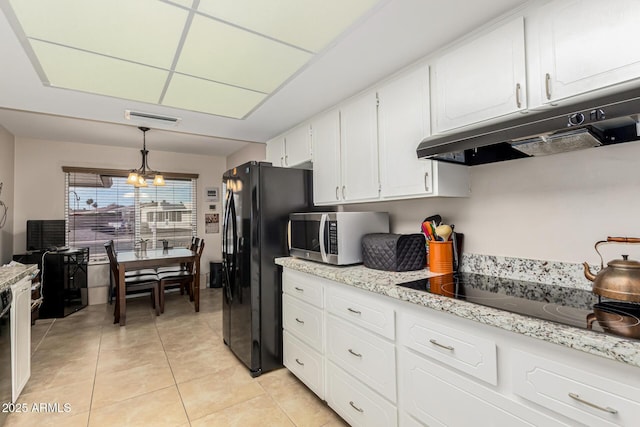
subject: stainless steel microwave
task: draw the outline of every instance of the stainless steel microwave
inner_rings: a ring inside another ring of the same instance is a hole
[[[370,233],[389,233],[389,220],[388,213],[378,212],[316,212],[312,213],[291,213],[288,230],[288,242],[290,255],[301,258],[337,265],[345,265],[361,263],[362,259],[361,241],[363,236]]]

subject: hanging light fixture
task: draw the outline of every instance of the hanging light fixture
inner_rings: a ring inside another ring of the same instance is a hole
[[[149,167],[147,158],[148,152],[146,149],[146,132],[151,129],[147,127],[138,127],[143,133],[143,149],[141,150],[142,158],[142,163],[140,168],[132,170],[130,172],[127,179],[127,183],[134,185],[136,187],[147,187],[147,183],[146,179],[153,177],[153,185],[158,186],[164,186],[165,184],[164,178],[160,172],[154,171]]]

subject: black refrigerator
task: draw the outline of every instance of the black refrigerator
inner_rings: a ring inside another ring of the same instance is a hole
[[[248,368],[253,377],[282,366],[282,298],[281,273],[274,261],[275,257],[288,256],[287,226],[290,213],[312,210],[313,205],[312,188],[312,173],[308,170],[273,167],[270,163],[250,162],[227,171],[223,176],[224,207],[222,244],[223,260],[222,266],[223,286],[223,338],[226,345]]]

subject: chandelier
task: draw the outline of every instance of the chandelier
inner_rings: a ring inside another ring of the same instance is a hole
[[[160,172],[151,170],[148,164],[147,156],[148,154],[148,150],[146,150],[146,132],[151,129],[147,127],[138,127],[143,133],[143,149],[141,150],[142,158],[142,165],[137,169],[131,170],[127,179],[127,183],[134,185],[136,187],[147,187],[147,178],[153,178],[153,185],[158,186],[165,186],[165,181]]]

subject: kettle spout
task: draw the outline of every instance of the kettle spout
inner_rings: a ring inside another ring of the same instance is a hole
[[[593,282],[595,280],[596,276],[591,272],[589,264],[586,262],[583,263],[584,269],[584,274],[585,276],[588,280]]]

